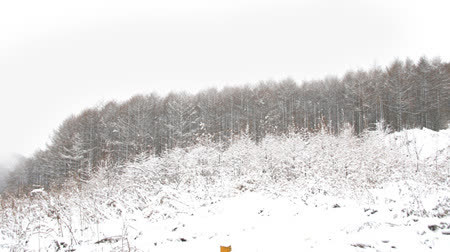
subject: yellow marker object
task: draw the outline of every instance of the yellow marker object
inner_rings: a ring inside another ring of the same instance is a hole
[[[221,246],[220,248],[220,252],[231,252],[232,249],[231,246],[227,247]]]

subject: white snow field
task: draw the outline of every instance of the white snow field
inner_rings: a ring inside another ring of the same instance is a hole
[[[160,157],[142,157],[132,162],[114,167],[105,164],[94,178],[86,183],[70,181],[59,191],[45,191],[40,188],[33,190],[28,197],[17,199],[7,197],[1,198],[0,219],[0,250],[11,251],[218,251],[221,246],[232,246],[232,252],[247,251],[450,251],[450,175],[449,154],[450,130],[437,131],[415,129],[391,134],[378,131],[368,132],[362,137],[354,137],[348,132],[335,137],[324,133],[266,137],[261,143],[257,144],[244,137],[225,150],[218,144],[207,141],[187,149],[176,149]]]

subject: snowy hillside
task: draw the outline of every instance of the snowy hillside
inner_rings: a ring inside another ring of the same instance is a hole
[[[0,250],[35,251],[41,250],[78,251],[219,251],[219,245],[232,246],[232,251],[401,251],[447,251],[450,246],[450,165],[449,158],[450,130],[436,132],[426,129],[405,131],[388,135],[383,132],[368,132],[362,137],[354,137],[348,132],[336,137],[324,133],[266,137],[259,145],[244,137],[225,150],[217,143],[205,141],[188,149],[176,149],[160,157],[144,157],[121,166],[111,167],[106,163],[92,180],[86,182],[72,181],[58,192],[49,192],[39,189],[32,191],[28,197],[20,199],[2,198],[0,212]]]

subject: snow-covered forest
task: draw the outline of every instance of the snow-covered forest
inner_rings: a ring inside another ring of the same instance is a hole
[[[366,71],[361,70],[348,72],[342,78],[330,77],[320,80],[297,83],[289,79],[280,82],[270,81],[262,82],[257,85],[225,88],[221,90],[209,89],[194,95],[183,93],[172,93],[164,97],[153,94],[136,96],[123,103],[110,102],[98,107],[88,109],[81,113],[67,118],[54,133],[50,142],[47,146],[19,164],[6,180],[6,191],[10,193],[25,194],[36,188],[64,188],[66,182],[75,179],[83,181],[90,179],[104,164],[113,165],[122,164],[134,159],[139,155],[151,155],[160,156],[175,148],[184,148],[198,144],[199,139],[206,138],[224,146],[228,146],[244,135],[258,143],[264,141],[266,135],[280,135],[305,130],[312,132],[324,130],[331,134],[339,135],[348,123],[357,135],[367,130],[374,130],[377,122],[384,122],[384,126],[396,131],[408,128],[420,128],[424,127],[434,130],[439,130],[447,127],[450,112],[449,108],[450,64],[437,59],[429,60],[422,57],[418,62],[396,60],[387,68],[375,67]]]
[[[22,197],[2,196],[0,210],[0,249],[18,251],[219,251],[219,245],[232,246],[233,251],[380,251],[447,251],[450,243],[450,177],[449,152],[450,130],[433,131],[428,129],[417,129],[388,134],[380,127],[373,131],[364,131],[357,137],[348,125],[338,134],[331,134],[326,128],[314,133],[305,130],[278,135],[269,134],[257,143],[246,133],[236,137],[231,145],[203,137],[190,147],[177,147],[158,156],[142,154],[122,164],[103,163],[88,181],[75,177],[69,179],[56,190],[37,188]]]
[[[450,0],[344,0],[229,0],[225,1],[193,0],[146,1],[79,0],[75,1],[37,0],[0,1],[0,247],[0,251],[23,252],[59,251],[64,252],[211,252],[330,252],[450,252],[450,31]]]

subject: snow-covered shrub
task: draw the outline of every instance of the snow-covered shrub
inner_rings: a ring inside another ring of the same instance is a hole
[[[390,135],[382,131],[369,131],[358,137],[345,132],[337,137],[324,132],[268,136],[258,144],[244,136],[225,149],[218,143],[203,141],[195,146],[175,149],[159,157],[151,156],[140,156],[133,161],[112,167],[106,164],[87,182],[72,180],[65,185],[65,189],[43,193],[36,191],[32,196],[21,198],[2,198],[0,212],[0,244],[6,249],[19,250],[40,247],[45,249],[70,248],[102,241],[110,237],[124,241],[131,247],[133,239],[140,234],[129,224],[138,219],[153,221],[172,218],[180,214],[193,214],[197,207],[206,204],[247,191],[264,191],[277,195],[292,191],[305,201],[317,195],[329,195],[374,201],[379,197],[370,190],[394,184],[404,183],[396,189],[403,199],[405,215],[440,216],[448,214],[448,200],[430,208],[422,201],[430,191],[449,187],[448,145],[441,144],[418,159],[409,149],[411,144],[402,140],[400,135]],[[111,220],[120,220],[120,223],[106,224]],[[415,142],[425,141],[423,136]],[[428,147],[425,143],[421,154]]]

